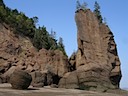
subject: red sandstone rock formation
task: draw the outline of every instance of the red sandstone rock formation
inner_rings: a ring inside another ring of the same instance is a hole
[[[108,26],[102,23],[100,25],[96,17],[93,12],[92,13],[89,9],[85,11],[81,10],[80,10],[76,12],[75,18],[78,31],[77,36],[78,46],[78,50],[75,57],[76,59],[73,61],[75,62],[76,70],[72,72],[65,74],[65,76],[60,80],[59,87],[70,88],[77,88],[91,90],[100,90],[104,91],[110,88],[115,89],[115,88],[119,88],[119,83],[121,78],[120,61],[118,56],[115,42],[113,37],[114,37],[111,31]]]
[[[33,46],[29,38],[26,37],[21,35],[17,35],[12,32],[10,27],[8,25],[4,24],[0,24],[0,78],[4,79],[2,80],[0,80],[2,82],[8,82],[10,75],[17,69],[21,70],[25,70],[30,73],[33,72],[38,71],[42,73],[46,73],[49,71],[53,73],[57,78],[55,79],[60,79],[67,71],[68,73],[68,59],[61,51],[57,50],[53,51],[54,50],[48,50],[42,49],[38,52]],[[55,78],[54,76],[52,79]],[[56,83],[58,83],[57,81]]]

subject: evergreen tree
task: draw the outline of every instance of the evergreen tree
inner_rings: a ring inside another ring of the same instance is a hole
[[[49,37],[48,39],[49,49],[52,50],[56,50],[57,48],[57,40],[55,38]]]
[[[63,40],[60,36],[58,43],[58,49],[63,52],[63,54],[67,56],[65,49],[65,47],[63,43]]]
[[[48,39],[50,46],[51,44],[50,49],[51,50],[56,50],[57,48],[57,43],[56,36],[56,32],[51,29],[51,33],[49,37],[49,41]]]
[[[35,27],[38,22],[38,17],[35,16],[32,18],[34,22]]]
[[[41,44],[40,40],[41,42],[41,32],[37,29],[35,32],[33,40],[33,44],[39,51],[42,47]]]
[[[76,10],[79,10],[81,8],[81,4],[80,4],[79,0],[77,0],[76,3]]]
[[[57,49],[57,40],[49,35],[49,34],[46,29],[46,27],[42,26],[44,27],[39,27],[39,29],[36,29],[33,41],[35,47],[39,50],[43,48],[48,50],[51,49],[49,50],[53,50]]]
[[[39,50],[43,48],[45,49],[49,49],[48,38],[48,32],[46,31],[46,27],[42,26],[44,27],[39,27],[39,29],[36,29],[33,40],[33,45]]]
[[[4,0],[0,0],[0,6],[4,6],[5,8],[5,5],[3,1]]]
[[[103,22],[106,26],[107,24],[107,20],[104,16]]]
[[[51,33],[50,36],[54,39],[56,39],[56,32],[51,29]]]
[[[87,3],[85,2],[81,5],[79,1],[80,0],[77,0],[76,3],[76,10],[82,9],[82,10],[86,11],[87,7]]]
[[[103,20],[101,15],[100,8],[100,7],[97,1],[95,1],[94,8],[94,12],[96,16],[99,21],[99,23],[102,23],[102,19]]]
[[[5,17],[7,16],[7,13],[3,6],[0,6],[0,21],[5,21]]]
[[[85,2],[81,5],[81,9],[83,9],[85,11],[87,9],[87,5],[89,5]]]

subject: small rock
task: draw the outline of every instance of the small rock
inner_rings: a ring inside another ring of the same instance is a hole
[[[58,88],[58,85],[54,84],[51,84],[50,87],[53,88]]]

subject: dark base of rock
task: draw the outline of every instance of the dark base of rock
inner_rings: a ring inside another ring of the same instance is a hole
[[[0,84],[4,82],[3,81],[1,77],[0,78]]]
[[[51,86],[55,88],[59,87],[57,86],[60,79],[60,77],[49,71],[44,73],[39,72],[41,71],[36,71],[31,73],[32,79],[32,83],[30,84],[34,87],[38,87]]]
[[[39,88],[44,87],[44,83],[39,83],[35,84],[35,83],[31,85],[34,87],[38,87]]]

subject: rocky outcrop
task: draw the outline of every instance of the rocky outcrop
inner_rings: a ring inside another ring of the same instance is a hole
[[[60,78],[67,72],[68,72],[68,59],[61,51],[57,50],[48,50],[42,49],[38,52],[34,46],[33,48],[33,46],[30,39],[26,37],[21,34],[21,35],[14,34],[14,33],[9,26],[3,23],[1,24],[0,25],[0,82],[8,82],[11,74],[17,69],[22,70],[24,70],[31,74],[31,73],[39,71],[42,74],[46,73],[46,75],[49,71],[53,74],[55,75],[51,78],[54,82],[52,83],[58,83]],[[54,79],[57,79],[57,82],[54,81]],[[34,78],[33,80],[35,82],[36,82]],[[37,82],[36,84],[38,84]],[[37,78],[36,79],[37,81]],[[42,80],[41,81],[42,83]]]
[[[34,71],[36,72],[32,72],[31,75],[33,80],[31,85],[34,87],[43,87],[45,85],[46,79],[46,74],[43,74],[39,71]]]
[[[50,86],[54,87],[55,86],[56,87],[57,86],[60,79],[60,77],[59,76],[54,74],[55,73],[49,72],[51,71],[43,72],[43,73],[39,71],[34,71],[36,72],[32,72],[31,75],[33,80],[31,85],[34,87],[41,87],[50,85]]]
[[[91,90],[99,90],[104,91],[108,89],[112,89],[119,88],[119,83],[121,78],[120,61],[117,52],[116,45],[114,39],[114,37],[111,31],[108,26],[102,23],[100,25],[96,17],[93,12],[92,13],[89,9],[85,11],[81,10],[77,11],[76,14],[75,18],[77,26],[78,32],[77,36],[78,46],[78,50],[77,50],[75,62],[76,70],[72,72],[65,74],[65,76],[60,80],[59,87],[70,88],[77,88]]]
[[[30,65],[31,67],[30,66],[28,70],[28,67],[26,70],[34,74],[31,74],[34,76],[31,76],[35,78],[33,79],[34,81],[32,85],[35,87],[48,86],[46,85],[58,84],[59,81],[62,76],[63,78],[63,76],[67,71],[68,73],[68,60],[66,56],[64,55],[63,54],[61,51],[57,50],[53,51],[55,50],[49,50],[49,51],[45,49],[41,49],[35,56],[33,59],[35,62],[36,60],[36,62],[34,66]]]
[[[42,72],[45,71],[43,72],[49,71],[59,76],[60,77],[62,77],[67,71],[68,73],[68,60],[66,56],[64,55],[63,54],[61,51],[57,50],[53,51],[55,50],[51,50],[47,51],[46,49],[41,49],[36,55],[34,59],[37,61],[37,64],[40,64],[40,68]]]

